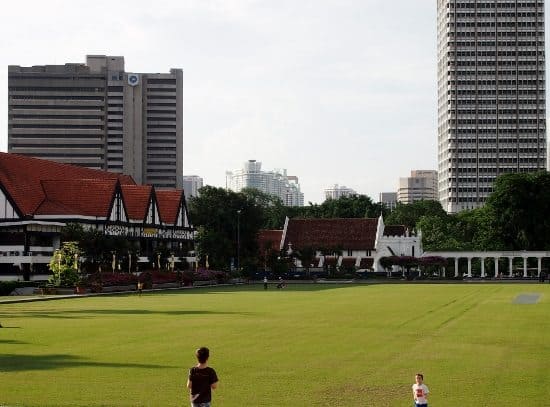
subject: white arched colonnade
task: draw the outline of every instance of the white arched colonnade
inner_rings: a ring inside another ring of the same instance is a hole
[[[446,251],[444,252],[423,252],[422,257],[436,256],[446,258],[454,258],[454,263],[455,277],[458,277],[458,263],[460,258],[466,258],[468,262],[468,269],[467,276],[472,278],[472,259],[479,258],[481,262],[481,277],[486,277],[485,263],[485,259],[493,257],[495,266],[494,273],[495,277],[499,275],[499,258],[509,258],[509,277],[512,277],[513,267],[513,260],[516,258],[523,258],[523,277],[528,277],[527,268],[527,258],[537,258],[537,275],[540,276],[542,265],[542,259],[546,257],[550,257],[550,252],[544,251],[470,251]]]

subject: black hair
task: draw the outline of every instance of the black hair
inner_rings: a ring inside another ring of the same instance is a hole
[[[200,347],[202,348],[197,349],[196,354],[197,360],[198,358],[199,363],[204,363],[208,360],[209,356],[209,349],[205,347]]]

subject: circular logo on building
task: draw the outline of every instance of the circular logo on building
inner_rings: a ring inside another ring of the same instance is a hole
[[[139,75],[137,74],[129,74],[128,77],[128,84],[132,86],[136,86],[139,82]]]

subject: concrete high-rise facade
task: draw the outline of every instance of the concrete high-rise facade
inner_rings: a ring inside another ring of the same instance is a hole
[[[183,75],[181,69],[171,69],[169,73],[125,73],[123,56],[89,55],[85,64],[46,65],[29,67],[8,66],[8,152],[20,154],[130,175],[139,184],[150,184],[160,188],[183,188]]]
[[[341,185],[335,184],[331,187],[327,188],[324,191],[326,200],[327,199],[338,199],[345,196],[348,197],[357,195],[357,192],[351,188]]]
[[[397,204],[397,192],[383,192],[379,193],[379,200],[378,202],[382,204],[388,209],[391,211],[396,208]]]
[[[298,177],[294,176],[288,176],[286,169],[269,171],[261,171],[261,162],[254,160],[248,160],[244,164],[242,169],[226,172],[226,188],[238,192],[245,188],[255,188],[267,194],[279,197],[285,206],[304,206],[304,196],[300,189]]]
[[[399,186],[397,194],[397,201],[401,203],[408,204],[421,200],[438,200],[438,175],[436,170],[412,170],[410,176],[411,177],[404,177],[399,179]]]
[[[544,0],[437,0],[438,17],[438,148],[439,198],[444,209],[452,213],[481,206],[492,191],[495,177],[508,172],[532,172],[547,168],[547,152],[545,106],[545,53]]]
[[[195,197],[199,196],[199,189],[203,187],[203,178],[197,175],[183,175],[183,187],[185,194],[187,198],[191,197]]]

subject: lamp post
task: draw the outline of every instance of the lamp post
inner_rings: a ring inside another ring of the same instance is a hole
[[[240,219],[241,209],[237,210],[237,271],[240,271]]]

